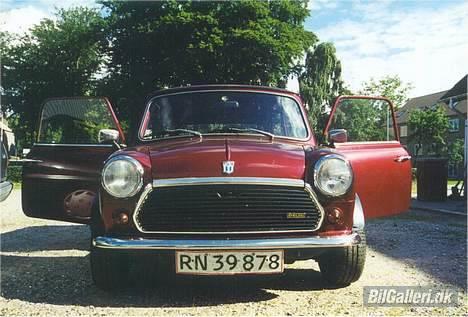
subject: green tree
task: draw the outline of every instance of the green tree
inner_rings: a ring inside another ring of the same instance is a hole
[[[305,50],[316,42],[315,34],[304,30],[303,23],[309,13],[306,0],[286,1],[248,1],[218,2],[192,1],[126,2],[101,0],[102,10],[79,8],[58,11],[56,19],[46,19],[31,29],[29,33],[12,41],[6,40],[7,34],[0,34],[0,47],[2,55],[2,104],[13,114],[10,121],[19,139],[26,140],[26,144],[32,143],[41,102],[47,98],[59,96],[100,95],[110,96],[119,117],[136,124],[140,118],[139,108],[143,105],[148,93],[159,88],[202,83],[239,83],[283,86],[288,76],[295,71],[294,66]]]
[[[458,166],[463,163],[464,159],[464,149],[465,143],[464,145],[464,140],[460,138],[459,138],[452,142],[449,146],[448,151],[449,157],[449,161],[455,165]]]
[[[398,75],[390,76],[392,75],[388,75],[378,79],[371,78],[368,82],[363,83],[363,87],[359,93],[365,95],[383,96],[389,98],[393,103],[396,109],[400,109],[406,103],[408,99],[408,93],[412,90],[412,85],[409,83],[404,83]]]
[[[419,145],[418,150],[415,154],[417,157],[420,153],[421,148],[424,153],[430,154],[432,153],[439,156],[447,153],[447,149],[445,140],[448,129],[448,120],[446,116],[444,106],[436,106],[438,107],[423,110],[417,109],[411,112],[408,119],[410,133],[407,137],[411,143]]]
[[[105,22],[97,10],[86,8],[75,8],[67,10],[59,10],[56,15],[56,20],[45,19],[31,29],[29,33],[15,39],[14,44],[6,45],[4,40],[0,41],[2,57],[2,104],[8,111],[13,113],[9,121],[18,139],[25,142],[19,146],[29,146],[34,140],[34,133],[42,101],[47,98],[62,96],[79,96],[93,93],[96,85],[96,74],[103,65],[103,49],[107,44],[105,33]]]
[[[326,123],[328,117],[327,113],[331,106],[334,98],[343,92],[343,82],[341,78],[341,71],[342,73],[341,63],[337,57],[335,48],[333,44],[324,42],[312,47],[308,50],[305,59],[304,69],[299,77],[300,92],[309,109],[308,116],[316,135],[320,136]]]
[[[308,14],[307,1],[187,1],[183,2],[171,1],[145,2],[101,1],[108,14],[109,32],[108,37],[112,44],[108,53],[111,59],[108,65],[109,74],[102,83],[101,92],[111,96],[119,111],[129,117],[139,112],[134,110],[136,105],[142,105],[147,93],[165,86],[171,87],[189,84],[214,83],[235,83],[273,85],[284,85],[294,63],[315,41],[315,36],[304,29],[303,23]],[[139,118],[132,117],[132,121],[137,122]]]
[[[338,104],[332,119],[330,129],[345,129],[348,134],[348,140],[352,142],[379,141],[394,140],[393,128],[388,121],[391,117],[389,104],[385,101],[380,100],[358,99],[344,99]]]

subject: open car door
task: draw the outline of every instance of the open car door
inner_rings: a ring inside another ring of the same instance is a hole
[[[105,160],[117,148],[114,142],[125,142],[121,128],[109,102],[106,98],[94,97],[49,99],[45,101],[41,111],[37,141],[24,161],[22,191],[22,200],[23,210],[26,216],[82,223],[88,223],[91,216],[91,208],[99,189],[101,169]],[[109,135],[114,135],[113,141],[109,139]]]
[[[378,97],[356,96],[340,96],[336,101],[332,109],[324,134],[330,144],[350,161],[354,174],[354,188],[361,201],[366,218],[385,216],[400,213],[409,209],[411,194],[411,158],[405,148],[400,144],[393,105],[389,99]]]

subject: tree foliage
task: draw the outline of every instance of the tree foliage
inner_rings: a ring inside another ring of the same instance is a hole
[[[102,53],[105,42],[105,22],[96,10],[85,8],[77,8],[66,10],[58,10],[55,20],[45,19],[31,29],[29,33],[13,40],[7,39],[8,35],[4,34],[1,47],[2,55],[2,106],[14,115],[8,119],[18,139],[30,144],[34,138],[34,133],[42,102],[47,98],[62,96],[77,96],[93,93],[96,85],[95,75],[102,65]]]
[[[460,165],[464,160],[464,156],[465,146],[464,139],[460,138],[459,138],[452,142],[449,146],[448,152],[449,156],[449,161],[454,164],[456,165]]]
[[[447,150],[445,141],[448,128],[448,119],[446,116],[445,110],[443,106],[436,106],[438,107],[427,109],[418,109],[414,110],[410,113],[408,122],[409,124],[409,129],[411,132],[408,137],[409,141],[416,144],[419,144],[419,149],[422,149],[424,153],[433,153],[436,155],[441,155],[445,154]],[[419,150],[415,153],[418,157]]]
[[[321,135],[328,116],[327,111],[331,107],[333,99],[339,95],[343,89],[343,82],[341,78],[341,71],[342,73],[341,63],[337,57],[335,48],[333,44],[324,42],[317,45],[308,50],[305,58],[304,71],[299,75],[300,92],[310,111],[308,114],[311,124],[317,136]]]
[[[141,107],[148,93],[159,88],[202,83],[238,83],[282,86],[293,69],[294,63],[316,40],[314,34],[305,30],[302,24],[309,13],[306,0],[286,1],[161,1],[149,2],[101,0],[102,10],[79,8],[58,11],[56,19],[46,19],[31,29],[30,33],[12,41],[6,40],[7,34],[1,35],[2,71],[2,102],[14,115],[10,120],[19,138],[31,142],[41,102],[46,98],[58,96],[103,95],[110,96],[119,116],[134,122],[139,120],[137,108]]]
[[[193,1],[179,2],[173,1],[145,2],[102,1],[103,6],[108,10],[109,37],[112,41],[109,53],[111,60],[109,64],[109,75],[106,79],[104,91],[113,96],[119,112],[130,115],[129,111],[136,104],[142,104],[145,97],[150,91],[163,87],[171,87],[189,84],[216,83],[237,83],[271,85],[277,86],[283,84],[290,73],[294,59],[302,55],[304,50],[315,41],[314,35],[304,30],[303,23],[308,14],[305,1]]]
[[[334,114],[330,129],[345,129],[348,134],[348,141],[355,142],[380,141],[394,140],[393,124],[391,125],[390,107],[387,101],[363,99],[343,99],[338,105]]]
[[[388,75],[378,79],[371,78],[368,82],[363,83],[363,88],[359,93],[364,95],[383,96],[389,98],[393,103],[395,107],[395,110],[400,109],[408,100],[408,93],[412,90],[412,85],[408,83],[403,82],[398,75],[390,76],[392,75]]]

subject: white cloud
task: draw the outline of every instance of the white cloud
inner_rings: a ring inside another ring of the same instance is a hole
[[[0,0],[5,1],[2,5],[2,12],[0,12],[0,31],[5,31],[18,34],[21,34],[28,31],[30,27],[38,23],[45,18],[53,18],[57,8],[67,8],[79,6],[90,7],[98,7],[94,0],[80,0],[82,1],[74,0],[39,0],[27,2],[27,1],[16,3],[13,1]],[[9,8],[6,10],[3,8]]]
[[[43,18],[50,17],[50,13],[35,7],[29,6],[24,8],[13,9],[0,13],[0,31],[20,34],[26,32],[29,28],[35,24],[39,23]]]
[[[372,77],[379,77],[390,74],[398,74],[405,82],[411,82],[415,88],[412,92],[413,96],[427,94],[451,88],[458,80],[468,72],[468,42],[465,37],[468,32],[468,3],[449,3],[445,8],[437,9],[422,6],[417,9],[407,10],[390,8],[390,1],[370,3],[357,2],[353,4],[353,10],[359,10],[359,19],[350,18],[316,30],[320,40],[335,42],[337,53],[343,64],[343,77],[353,90],[358,90],[362,82],[368,80]]]
[[[314,13],[316,12],[314,11],[318,11],[321,9],[332,9],[337,7],[338,5],[339,4],[335,1],[331,0],[309,0],[308,3],[308,9]]]

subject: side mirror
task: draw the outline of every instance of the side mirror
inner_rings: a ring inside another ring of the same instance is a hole
[[[117,143],[117,142],[119,139],[119,133],[117,130],[111,129],[102,129],[100,130],[99,131],[98,138],[98,142],[101,143]]]
[[[333,129],[328,132],[328,139],[329,143],[344,143],[348,141],[348,135],[346,129]]]

